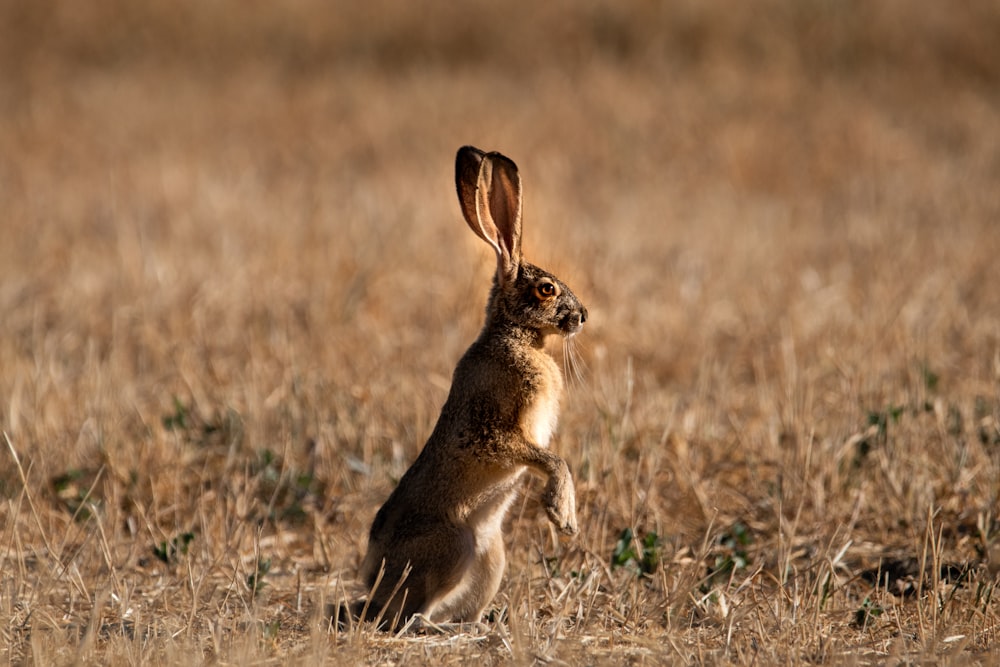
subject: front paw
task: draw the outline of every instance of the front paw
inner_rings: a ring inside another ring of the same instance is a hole
[[[556,488],[550,488],[544,498],[546,510],[549,518],[556,527],[564,534],[571,536],[578,534],[578,527],[576,513],[574,488],[571,479],[567,477],[563,484]]]

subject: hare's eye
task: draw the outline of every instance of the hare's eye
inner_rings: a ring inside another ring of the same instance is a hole
[[[538,284],[535,289],[536,295],[540,300],[546,300],[556,296],[558,291],[556,285],[551,282],[546,281]]]

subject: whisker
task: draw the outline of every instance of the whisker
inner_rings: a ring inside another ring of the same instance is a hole
[[[574,381],[575,383],[574,371],[570,357],[569,347],[571,338],[564,338],[562,342],[562,359],[563,375],[569,388],[571,389],[575,388]]]
[[[574,362],[572,351],[572,344],[571,339],[565,339],[563,346],[563,352],[564,374],[567,379],[567,383],[572,390],[576,390],[577,386],[577,381],[576,368]]]
[[[572,352],[574,357],[574,361],[579,382],[582,384],[587,384],[588,378],[589,368],[584,357],[580,351],[580,343],[576,342],[572,348]]]
[[[577,390],[582,388],[586,383],[587,367],[584,359],[577,348],[578,344],[574,337],[564,338],[563,347],[563,358],[564,374],[571,389]]]

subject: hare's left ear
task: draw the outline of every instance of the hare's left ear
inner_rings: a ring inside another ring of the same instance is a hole
[[[498,283],[502,286],[516,278],[521,260],[521,208],[522,202],[520,177],[515,163],[501,154],[494,152],[486,154],[475,148],[468,146],[460,149],[456,158],[456,182],[460,203],[465,219],[474,232],[494,249],[498,259],[497,275]]]

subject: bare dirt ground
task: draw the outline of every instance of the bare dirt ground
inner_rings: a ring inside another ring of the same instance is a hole
[[[1000,6],[985,0],[956,3],[767,0],[746,5],[682,2],[423,3],[365,2],[11,2],[0,2],[0,656],[6,664],[684,664],[996,664],[1000,659],[1000,507]],[[509,522],[507,578],[483,627],[416,636],[330,630],[323,605],[354,593],[368,523],[432,428],[458,358],[479,329],[493,258],[461,221],[452,182],[454,151],[464,143],[502,151],[519,162],[526,187],[525,254],[565,279],[590,309],[591,321],[575,342],[585,373],[570,383],[554,448],[567,459],[577,481],[581,535],[560,540],[539,509],[537,481],[528,485]]]

